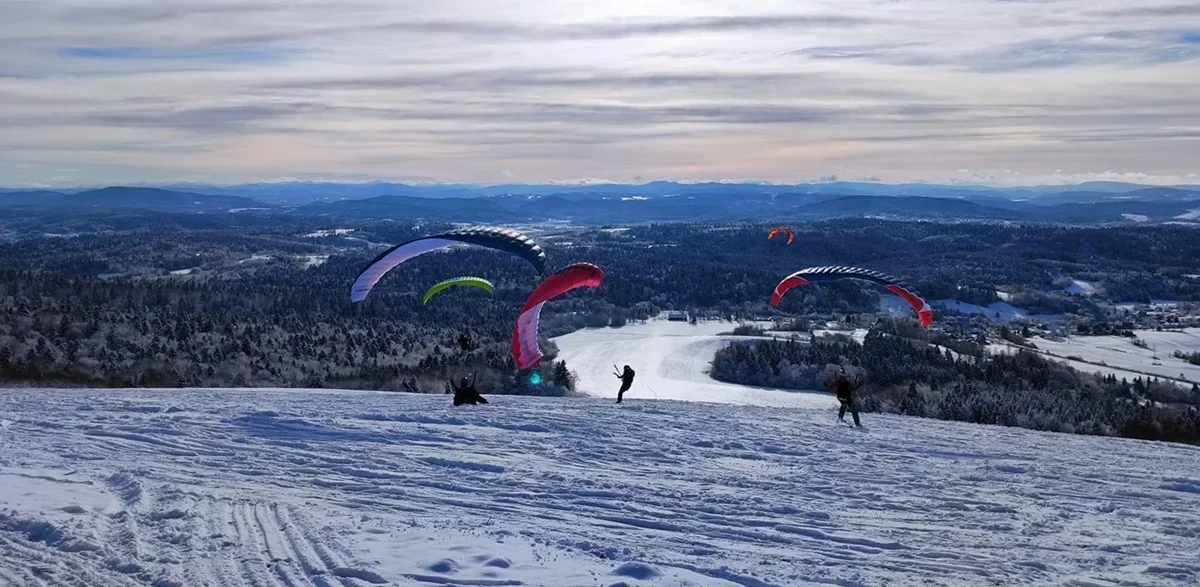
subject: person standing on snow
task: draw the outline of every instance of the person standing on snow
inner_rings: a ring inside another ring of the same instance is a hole
[[[861,384],[861,380],[857,378],[851,381],[846,371],[844,366],[839,369],[837,376],[826,384],[829,389],[836,392],[837,398],[840,404],[838,415],[839,421],[844,421],[845,414],[848,409],[851,413],[856,427],[861,427],[858,407],[854,397],[854,393]]]
[[[623,394],[629,390],[632,384],[635,374],[634,370],[629,365],[625,365],[623,371],[619,373],[615,372],[616,367],[614,364],[614,375],[623,382],[618,392],[617,403],[622,403]]]

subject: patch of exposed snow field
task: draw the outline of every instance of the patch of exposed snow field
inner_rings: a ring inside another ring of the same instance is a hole
[[[986,307],[950,299],[948,300],[938,300],[931,302],[935,310],[943,309],[966,314],[980,314],[999,323],[1005,323],[1034,317],[1024,310],[1016,307],[1006,302],[995,302]]]
[[[613,372],[628,364],[637,372],[634,383],[626,398],[667,399],[787,407],[832,407],[837,403],[829,394],[801,392],[731,385],[713,380],[707,374],[716,351],[737,340],[754,340],[762,337],[720,336],[733,331],[737,323],[704,321],[694,325],[683,322],[651,320],[643,324],[632,324],[622,328],[585,329],[554,339],[560,350],[559,356],[578,377],[577,390],[598,397],[615,399],[620,383]]]
[[[306,238],[323,238],[335,236],[344,236],[355,232],[355,229],[349,228],[336,228],[334,229],[326,229],[318,230],[302,235]]]
[[[297,258],[302,261],[304,268],[312,268],[321,266],[330,259],[330,255],[311,254],[307,255],[302,255]]]
[[[1171,378],[1188,383],[1200,383],[1200,367],[1173,356],[1175,351],[1186,353],[1200,352],[1200,328],[1190,328],[1177,331],[1134,330],[1135,337],[1146,343],[1146,348],[1135,346],[1131,338],[1116,336],[1071,336],[1061,340],[1033,339],[1039,350],[1060,357],[1077,357],[1085,362],[1071,361],[1072,366],[1084,372],[1098,372],[1128,378],[1152,376]],[[1093,363],[1104,363],[1103,367]]]
[[[1063,289],[1067,293],[1079,295],[1089,296],[1094,294],[1096,290],[1095,284],[1077,279],[1073,279],[1071,283]]]
[[[838,423],[825,395],[731,387],[705,379],[701,370],[731,325],[703,325],[691,336],[652,322],[640,337],[616,338],[625,328],[556,339],[564,353],[574,348],[576,370],[606,347],[638,363],[638,377],[672,395],[760,404],[742,405],[653,400],[635,392],[620,407],[604,398],[546,398],[491,395],[489,406],[453,408],[446,396],[314,390],[0,390],[0,586],[201,586],[542,585],[767,587],[805,585],[874,586],[973,585],[1196,585],[1200,574],[1200,447],[1068,435],[865,413],[863,432]]]

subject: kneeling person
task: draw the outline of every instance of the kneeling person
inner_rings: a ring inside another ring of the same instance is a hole
[[[465,404],[473,405],[482,404],[486,404],[489,402],[479,392],[475,387],[475,374],[473,374],[469,383],[467,377],[462,377],[460,384],[456,385],[451,379],[450,384],[454,392],[453,405],[458,406]]]

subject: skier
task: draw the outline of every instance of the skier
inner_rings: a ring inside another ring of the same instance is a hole
[[[449,382],[454,392],[453,405],[458,406],[465,404],[475,405],[480,404],[488,404],[488,401],[480,395],[479,391],[475,388],[475,373],[473,373],[469,384],[466,376],[462,377],[459,385],[455,385],[452,380]]]
[[[837,397],[840,404],[838,415],[839,421],[844,422],[844,417],[848,408],[851,413],[856,427],[862,427],[859,416],[858,407],[854,397],[854,393],[861,384],[861,380],[857,378],[851,382],[844,366],[840,368],[836,378],[831,380],[826,383],[827,387],[832,391],[836,391]]]
[[[635,374],[634,370],[629,365],[625,365],[623,371],[619,373],[617,373],[615,364],[614,366],[614,376],[621,380],[622,384],[618,392],[617,403],[622,403],[623,394],[629,390],[632,384]]]

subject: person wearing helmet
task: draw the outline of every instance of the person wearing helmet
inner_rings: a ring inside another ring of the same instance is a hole
[[[460,406],[464,404],[475,405],[489,403],[479,392],[475,387],[475,374],[473,374],[470,383],[465,376],[461,378],[461,381],[457,386],[452,380],[449,382],[454,394],[453,403],[454,406]]]
[[[839,369],[835,378],[827,382],[827,386],[831,391],[835,391],[840,405],[838,416],[839,420],[844,422],[845,412],[849,410],[856,426],[861,428],[858,406],[854,394],[861,384],[861,380],[857,378],[851,381],[844,366]]]

